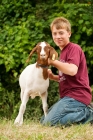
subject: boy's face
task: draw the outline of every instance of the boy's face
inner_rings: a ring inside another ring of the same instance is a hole
[[[62,49],[69,43],[69,39],[71,35],[71,32],[69,32],[65,29],[56,29],[55,24],[52,29],[52,34],[53,40],[57,46],[59,46],[60,49]]]

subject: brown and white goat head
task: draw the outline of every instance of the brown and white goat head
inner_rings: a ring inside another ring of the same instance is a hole
[[[58,55],[58,54],[53,47],[52,47],[46,42],[39,42],[32,50],[30,53],[29,57],[27,61],[28,62],[32,56],[33,53],[36,52],[38,54],[37,63],[43,65],[43,62],[45,66],[45,61],[47,66],[48,64],[48,58],[52,59],[53,60],[57,59]]]

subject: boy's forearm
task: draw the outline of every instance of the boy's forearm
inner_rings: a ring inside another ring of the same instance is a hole
[[[52,79],[50,79],[58,82],[59,82],[59,76],[58,75],[54,75]]]
[[[71,64],[64,62],[66,63],[61,62],[57,60],[53,61],[52,62],[51,60],[50,65],[52,65],[57,68],[57,69],[61,71],[65,74],[67,74],[73,76],[77,73],[78,68],[75,64]]]

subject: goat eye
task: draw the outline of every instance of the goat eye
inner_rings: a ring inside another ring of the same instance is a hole
[[[44,49],[45,52],[49,52],[49,49],[47,48]]]
[[[37,52],[40,52],[41,51],[41,47],[39,46],[37,50]]]

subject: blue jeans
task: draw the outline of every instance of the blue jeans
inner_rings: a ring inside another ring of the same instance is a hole
[[[66,125],[74,123],[80,123],[84,124],[82,123],[92,122],[93,120],[93,109],[90,108],[84,104],[72,98],[66,97],[65,97],[61,99],[52,106],[48,111],[48,113],[46,117],[42,116],[41,121],[40,119],[40,123],[44,124],[42,125],[49,124],[51,126],[58,125],[58,124],[62,125]]]

